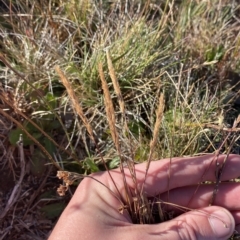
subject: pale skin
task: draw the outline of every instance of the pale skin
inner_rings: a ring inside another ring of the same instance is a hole
[[[132,224],[131,220],[126,210],[122,215],[118,210],[121,205],[118,199],[106,188],[97,182],[89,178],[85,178],[80,184],[67,207],[62,214],[49,238],[51,240],[57,240],[100,239],[109,240],[128,239],[139,240],[144,239],[155,240],[184,240],[188,239],[195,240],[207,240],[212,239],[225,240],[230,237],[234,230],[238,230],[238,224],[240,224],[240,183],[230,182],[220,184],[213,206],[209,206],[212,196],[214,185],[201,185],[196,192],[197,187],[199,182],[216,180],[215,172],[216,168],[216,163],[212,155],[190,158],[178,158],[172,159],[171,168],[171,179],[169,183],[168,171],[170,160],[166,159],[158,161],[152,161],[149,170],[144,189],[145,193],[149,196],[160,194],[163,201],[167,201],[196,210],[190,211],[179,212],[180,215],[171,220],[161,223],[152,225],[144,224]],[[240,176],[240,156],[236,155],[230,155],[227,160],[221,179],[223,181],[229,180]],[[116,190],[107,172],[102,172],[92,175],[116,193]],[[140,185],[144,180],[146,163],[136,165],[136,172],[138,181]],[[122,177],[118,169],[111,172],[112,176],[121,192],[123,192],[123,186]],[[134,183],[125,168],[129,186],[134,188]],[[217,161],[221,164],[224,160],[224,156],[220,156]],[[168,187],[170,191],[170,197],[168,200]],[[173,206],[173,210],[178,211]]]

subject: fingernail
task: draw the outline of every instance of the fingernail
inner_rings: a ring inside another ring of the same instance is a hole
[[[213,212],[209,218],[209,221],[211,226],[214,233],[217,238],[221,238],[226,237],[232,234],[233,230],[233,226],[235,226],[234,220],[232,215],[226,210],[220,210]]]

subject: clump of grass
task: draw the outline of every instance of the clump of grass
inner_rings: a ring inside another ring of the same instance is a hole
[[[175,205],[170,202],[164,202],[156,196],[153,201],[147,197],[143,190],[144,184],[147,177],[148,170],[152,160],[152,156],[159,134],[159,130],[162,120],[164,112],[164,99],[163,94],[160,94],[158,107],[156,111],[156,121],[154,125],[154,131],[153,138],[150,142],[150,150],[148,159],[146,165],[145,179],[140,189],[136,176],[134,163],[134,159],[131,160],[122,158],[121,153],[121,145],[118,136],[118,131],[116,127],[117,123],[114,109],[108,86],[104,74],[101,62],[99,65],[99,73],[102,85],[105,102],[105,109],[113,141],[120,157],[120,168],[124,185],[125,194],[122,194],[118,191],[119,196],[116,196],[122,205],[119,211],[121,213],[125,210],[127,210],[133,223],[140,224],[150,224],[162,222],[171,219],[170,213],[169,213],[161,206],[166,205],[171,205],[184,212],[192,209],[186,207]],[[64,172],[58,172],[58,177],[64,181],[64,185],[61,185],[58,190],[62,196],[68,189],[74,180],[82,179],[89,176],[85,176],[74,173]],[[234,135],[227,149],[227,155],[220,167],[217,163],[218,172],[212,198],[209,204],[212,205],[215,199],[221,179],[222,174],[228,157],[237,138],[237,135]],[[123,167],[125,162],[129,170],[133,181],[135,185],[135,193],[133,194],[126,182],[124,168]],[[224,145],[231,135],[232,131],[237,131],[240,120],[239,116],[235,121],[232,128],[229,131],[218,150],[216,151],[215,156],[217,158],[223,145]],[[112,76],[115,82],[116,91],[120,97],[121,95],[121,91],[114,73]],[[171,182],[171,159],[170,157],[169,177],[168,184]],[[131,143],[130,135],[127,134],[126,136],[129,143]],[[112,72],[114,71],[113,67],[110,62],[110,68]],[[120,99],[119,105],[124,106]],[[200,181],[198,186],[204,182]],[[222,220],[223,225],[225,225],[224,220]],[[197,186],[195,193],[197,192],[198,188]],[[109,55],[108,51],[106,55]],[[124,125],[123,121],[121,125]],[[111,175],[111,172],[107,172]],[[116,189],[118,190],[116,185],[115,185]],[[212,163],[215,158],[213,158]],[[190,203],[192,199],[188,202]],[[131,150],[132,146],[130,146]],[[204,175],[202,177],[203,180]],[[94,180],[94,178],[90,176]],[[112,180],[114,182],[113,177]]]
[[[134,163],[148,161],[147,170],[150,163],[155,159],[178,156],[189,156],[216,151],[227,136],[231,129],[234,118],[239,114],[239,109],[234,104],[239,94],[239,88],[232,76],[239,71],[239,22],[237,18],[238,7],[226,1],[163,1],[153,0],[144,2],[136,1],[126,4],[120,1],[93,1],[41,2],[20,0],[16,3],[6,3],[7,12],[1,14],[0,35],[1,55],[0,75],[3,83],[3,91],[11,90],[15,101],[8,101],[6,95],[2,95],[1,101],[16,114],[12,115],[7,111],[1,109],[1,115],[15,123],[17,129],[8,130],[11,147],[16,148],[15,143],[19,133],[23,134],[23,139],[26,148],[33,149],[37,145],[57,168],[83,174],[87,174],[100,170],[120,166],[124,178],[124,165],[128,167],[135,180]],[[125,184],[125,194],[129,196],[127,204],[129,209],[133,208],[132,203],[138,204],[138,209],[149,211],[146,199],[139,190],[136,197],[130,195],[128,188]],[[148,218],[139,211],[136,216],[132,213],[133,221],[143,223],[154,220],[148,212]],[[237,141],[234,146],[227,142],[220,150],[226,153],[229,147],[236,152],[239,150]],[[235,116],[229,116],[230,110]]]

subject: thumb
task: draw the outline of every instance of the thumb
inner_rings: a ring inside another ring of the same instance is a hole
[[[233,217],[230,212],[223,208],[214,206],[208,207],[191,211],[181,215],[169,221],[165,222],[155,225],[138,226],[145,229],[141,229],[138,233],[141,234],[138,239],[155,239],[159,239],[160,236],[162,240],[189,240],[207,240],[212,239],[225,240],[231,236],[234,230],[235,226],[235,222]]]

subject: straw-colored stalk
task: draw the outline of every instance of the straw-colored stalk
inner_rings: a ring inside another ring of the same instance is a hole
[[[62,82],[66,89],[71,102],[73,106],[73,108],[76,112],[83,122],[87,130],[89,135],[93,142],[95,142],[93,131],[91,126],[88,120],[85,116],[82,108],[78,101],[78,99],[69,81],[62,71],[61,70],[59,66],[55,66],[55,69],[59,76]]]
[[[104,96],[105,108],[108,122],[112,138],[116,148],[119,153],[120,153],[120,149],[118,133],[115,124],[116,124],[115,113],[111,97],[107,83],[104,76],[103,67],[101,63],[100,62],[98,67],[99,69],[99,75],[101,80],[103,92],[104,92]]]
[[[115,113],[111,97],[107,83],[104,76],[103,67],[101,63],[99,63],[98,67],[100,79],[101,79],[102,87],[104,94],[104,99],[105,107],[108,123],[109,125],[112,138],[118,153],[121,159],[121,152],[118,133],[116,127],[115,123],[116,125]],[[123,161],[121,160],[120,163],[120,169],[123,179],[124,188],[125,192],[125,198],[128,206],[130,210],[130,214],[132,212],[131,199],[131,192],[126,181],[126,177],[124,171],[123,165]]]
[[[150,143],[150,151],[149,156],[147,162],[146,168],[145,177],[144,181],[142,185],[141,193],[143,200],[142,205],[148,207],[148,201],[143,197],[145,197],[144,192],[144,187],[148,172],[149,167],[151,162],[153,153],[158,140],[158,136],[160,127],[162,120],[164,109],[164,96],[161,92],[159,99],[159,102],[158,107],[156,113],[156,121],[154,126],[153,137]],[[148,208],[147,211],[147,216],[150,217],[151,217],[151,210],[150,212]]]
[[[110,77],[113,84],[114,90],[117,96],[118,102],[119,103],[120,111],[122,114],[122,118],[124,130],[124,134],[126,134],[130,132],[128,127],[125,112],[125,104],[123,98],[118,80],[116,76],[114,68],[108,48],[106,51],[107,63]],[[140,193],[138,190],[136,176],[135,168],[134,164],[133,153],[132,156],[132,161],[126,161],[127,166],[129,170],[133,181],[136,187],[136,199],[138,199],[138,204],[142,203],[141,202],[141,198]],[[132,154],[133,152],[131,142],[129,136],[125,135],[127,137],[128,141],[128,146],[130,149]],[[136,211],[133,212],[136,213]]]
[[[156,144],[157,144],[159,131],[161,125],[164,109],[165,103],[164,99],[164,95],[161,93],[159,98],[159,102],[157,111],[156,112],[156,121],[154,126],[153,137],[150,143],[150,151],[148,159],[146,168],[146,172],[148,171],[150,163],[152,159],[152,155],[154,151]]]
[[[130,132],[128,127],[125,112],[125,105],[121,91],[118,80],[116,76],[115,72],[111,58],[108,48],[106,51],[107,61],[108,68],[110,77],[113,84],[114,90],[117,96],[118,101],[120,109],[120,111],[122,114],[122,118],[124,130],[123,134],[126,136],[127,136],[126,134]],[[126,161],[127,164],[131,173],[133,180],[135,180],[134,161]],[[129,148],[133,148],[132,147],[131,142],[129,138],[128,136],[128,144]],[[131,152],[133,152],[132,149],[131,150]],[[132,157],[133,159],[133,156]]]
[[[70,83],[66,77],[61,70],[59,66],[56,66],[55,69],[57,73],[58,73],[61,80],[67,91],[73,106],[73,108],[82,120],[85,126],[92,141],[96,144],[96,148],[99,153],[99,151],[98,146],[95,138],[94,137],[93,130],[88,120],[85,116],[82,108],[78,102],[77,96],[76,95]],[[120,193],[112,176],[102,156],[101,155],[101,159],[103,164],[109,175],[109,176],[113,183],[116,189],[120,196]],[[114,138],[117,139],[117,140],[115,140],[118,144],[118,135]],[[112,118],[114,118],[114,110],[112,113]]]
[[[112,81],[115,93],[116,93],[120,109],[121,114],[122,112],[122,117],[124,129],[124,133],[128,133],[129,131],[127,124],[125,113],[125,103],[124,103],[121,91],[118,80],[117,79],[113,65],[110,54],[108,50],[108,48],[106,51],[107,61],[109,72],[110,77]]]
[[[125,106],[122,95],[120,88],[119,83],[116,76],[115,72],[110,55],[108,50],[106,50],[107,61],[109,72],[109,74],[111,78],[115,92],[117,96],[120,108],[121,113],[124,114],[125,112]]]

